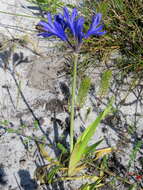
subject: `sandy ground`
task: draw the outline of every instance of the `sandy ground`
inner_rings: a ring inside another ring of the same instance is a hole
[[[63,101],[66,97],[69,84],[69,79],[63,71],[64,67],[64,55],[67,54],[62,52],[54,45],[61,43],[58,41],[45,41],[36,37],[35,25],[38,21],[36,16],[37,10],[26,1],[22,0],[10,0],[8,1],[0,0],[0,11],[5,11],[10,13],[26,15],[30,15],[36,18],[30,18],[2,13],[0,12],[0,45],[7,40],[9,41],[3,47],[0,52],[0,190],[15,190],[22,189],[27,190],[44,189],[45,187],[40,187],[34,179],[34,172],[37,166],[44,164],[37,150],[34,140],[27,140],[26,136],[36,136],[40,139],[45,138],[50,145],[54,148],[56,143],[61,137],[63,130],[59,125],[52,122],[54,109],[56,112],[56,118],[64,122],[68,116],[64,111],[63,106]],[[143,109],[142,90],[143,82],[138,79],[135,81],[136,85],[132,85],[130,90],[130,84],[134,84],[132,76],[124,77],[117,71],[113,72],[113,77],[108,94],[104,98],[99,97],[99,82],[101,78],[101,74],[106,68],[105,64],[103,68],[91,68],[86,72],[90,74],[92,79],[93,87],[87,100],[86,104],[81,111],[81,115],[84,120],[86,111],[90,106],[93,111],[84,124],[79,117],[76,120],[76,133],[77,135],[89,124],[95,119],[99,112],[105,108],[108,100],[114,95],[115,99],[114,108],[118,111],[112,114],[101,124],[91,142],[94,142],[98,139],[104,137],[105,141],[103,142],[102,147],[113,146],[117,146],[123,152],[115,153],[121,164],[127,166],[129,160],[129,156],[134,145],[137,140],[141,140],[143,131],[142,127],[143,121]],[[9,68],[13,67],[13,62],[18,63],[15,67],[15,78],[23,93],[26,101],[33,111],[33,117],[20,94],[13,77],[10,72],[5,69],[5,66]],[[114,52],[107,64],[109,68],[114,66],[116,59],[120,54]],[[48,189],[71,189],[70,186],[61,185],[54,187],[46,187]],[[34,123],[35,118],[40,118],[41,124],[41,129],[37,129]],[[13,130],[21,130],[16,133],[10,133],[6,131],[7,127]],[[56,151],[52,151],[52,149],[48,148],[50,155],[56,156]],[[141,168],[140,163],[135,163],[133,170],[137,167]],[[26,41],[23,46],[18,39],[23,39]],[[130,135],[128,131],[129,126],[134,130]],[[77,184],[72,184],[74,189],[78,189]],[[138,157],[141,158],[142,149]],[[6,66],[7,56],[8,58],[8,63]],[[67,142],[69,137],[67,135]],[[25,129],[23,126],[27,126]]]

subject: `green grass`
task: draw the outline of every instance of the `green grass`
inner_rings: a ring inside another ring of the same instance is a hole
[[[64,3],[58,0],[27,0],[30,2],[37,6],[38,6],[41,11],[41,13],[48,12],[56,13],[57,12],[57,8],[58,9],[63,6],[64,6]]]
[[[103,19],[107,32],[105,36],[101,38],[96,38],[92,37],[92,38],[87,40],[83,49],[85,51],[90,51],[90,55],[95,55],[96,52],[99,56],[102,60],[106,54],[110,55],[113,50],[117,50],[121,52],[122,58],[118,62],[117,66],[121,69],[125,70],[129,72],[139,71],[143,69],[143,14],[142,16],[143,11],[143,7],[142,0],[135,0],[131,1],[127,0],[109,0],[111,1],[103,0],[98,2],[89,0],[84,0],[84,4],[81,10],[82,14],[87,17],[87,27],[90,22],[91,15],[96,12],[101,12],[103,15]]]
[[[54,14],[55,14],[65,6],[73,8],[75,6],[71,4],[68,4],[59,0],[26,0],[32,3],[36,6],[39,7],[39,10],[41,14],[42,17],[45,12],[50,12]]]

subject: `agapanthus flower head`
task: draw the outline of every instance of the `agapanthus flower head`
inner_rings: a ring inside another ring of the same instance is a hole
[[[105,25],[101,24],[102,13],[98,13],[92,17],[92,21],[90,26],[87,32],[86,33],[82,32],[84,31],[84,18],[78,16],[77,9],[75,8],[73,9],[71,15],[70,13],[66,7],[64,7],[63,10],[63,16],[62,14],[58,14],[54,16],[54,21],[52,21],[52,18],[50,13],[47,14],[47,16],[48,22],[42,21],[41,21],[37,24],[43,27],[44,32],[38,34],[44,37],[49,37],[53,35],[57,36],[59,38],[64,41],[67,41],[74,50],[78,49],[82,43],[82,40],[87,38],[92,35],[100,36],[105,34],[107,32],[102,30],[104,26]],[[68,34],[67,29],[69,29],[74,38],[75,42],[74,45],[72,45],[68,37],[67,32]]]

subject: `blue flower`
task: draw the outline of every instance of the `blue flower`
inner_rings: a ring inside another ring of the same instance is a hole
[[[84,37],[83,29],[84,19],[85,18],[81,17],[79,18],[74,22],[75,36],[75,37],[78,42],[78,44],[81,44],[82,40]]]
[[[54,22],[52,20],[51,14],[49,12],[47,15],[48,21],[49,22],[41,21],[37,24],[43,27],[41,28],[45,31],[38,34],[39,35],[45,37],[49,37],[54,35],[60,38],[61,40],[66,41],[67,39],[67,37],[65,33],[66,23],[65,23],[62,15],[61,14],[55,15]]]
[[[73,10],[71,14],[69,12],[67,8],[65,6],[63,9],[63,16],[62,14],[58,14],[54,16],[54,23],[52,20],[51,14],[49,13],[47,14],[48,22],[42,21],[40,21],[38,25],[41,25],[43,28],[44,32],[38,34],[44,37],[49,37],[53,35],[54,35],[60,38],[61,40],[66,41],[67,41],[70,46],[75,50],[79,48],[81,44],[83,39],[87,39],[89,36],[93,35],[100,36],[105,34],[106,32],[107,31],[102,31],[104,26],[104,25],[99,23],[101,23],[102,14],[100,13],[97,14],[92,17],[92,22],[87,32],[86,33],[82,32],[84,31],[84,18],[82,17],[78,17],[77,9],[75,7]],[[75,41],[74,45],[72,45],[67,36],[65,31],[66,31],[67,27],[69,29],[73,36],[75,40]]]
[[[63,15],[59,13],[59,14],[54,16],[54,19],[61,24],[64,30],[66,29],[67,25],[67,24],[64,19],[64,16]]]
[[[91,35],[96,35],[100,36],[105,34],[106,32],[107,31],[102,31],[103,27],[103,25],[100,25],[99,27],[99,25],[101,21],[102,16],[101,13],[99,13],[95,15],[92,17],[92,22],[89,29],[85,35],[84,38],[87,38]]]
[[[71,14],[71,16],[67,8],[66,7],[63,9],[65,21],[67,25],[67,26],[70,30],[73,35],[77,41],[78,42],[77,46],[81,46],[79,45],[83,42],[82,41],[84,37],[85,39],[92,35],[100,36],[105,34],[107,32],[102,30],[104,26],[100,24],[102,16],[100,12],[92,17],[92,22],[89,29],[85,34],[83,33],[84,27],[84,19],[83,17],[79,17],[77,18],[78,15],[77,10],[78,9],[74,8]]]
[[[74,8],[71,15],[71,17],[68,10],[65,6],[63,10],[64,13],[64,17],[66,20],[67,25],[75,37],[76,33],[76,31],[74,26],[75,24],[75,20],[77,16],[77,10],[78,9]]]

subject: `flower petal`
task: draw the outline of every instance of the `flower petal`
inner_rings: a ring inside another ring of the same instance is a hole
[[[62,26],[64,30],[66,29],[67,25],[67,24],[64,19],[64,16],[61,14],[56,15],[54,16],[55,20],[55,21],[59,22]]]
[[[65,23],[62,15],[61,14],[55,15],[54,19],[56,20],[53,22],[52,23],[52,18],[50,13],[47,14],[48,22],[42,21],[41,21],[37,24],[40,25],[43,27],[44,32],[43,32],[38,35],[45,37],[49,37],[53,35],[54,35],[60,38],[60,39],[65,41],[66,39],[67,41],[67,36],[66,36],[64,31],[65,29]]]
[[[63,8],[64,16],[67,20],[69,20],[69,12],[67,8],[65,7]]]
[[[76,18],[77,14],[78,16],[77,9],[75,7],[72,12],[71,19],[72,24],[73,23],[75,18]]]
[[[88,30],[85,36],[85,38],[87,38],[91,35],[95,35],[97,32],[102,30],[103,29],[103,25],[102,25],[97,28],[93,28]]]
[[[50,13],[47,13],[47,15],[48,23],[52,24],[52,18]]]
[[[39,32],[38,36],[49,37],[55,34],[52,33],[44,32],[40,33]]]
[[[44,28],[44,30],[51,32],[54,32],[53,26],[51,27],[52,26],[48,23],[44,21],[41,21],[37,24],[40,25]]]
[[[93,20],[92,23],[93,27],[97,27],[100,23],[102,16],[102,15],[103,14],[99,13],[93,16]]]
[[[94,35],[99,35],[99,36],[103,35],[107,33],[107,31],[102,31],[104,32],[98,32]]]
[[[65,41],[66,39],[67,41],[67,36],[66,36],[63,28],[61,24],[56,21],[54,23],[55,28],[55,32],[58,37]]]
[[[71,15],[71,17],[68,10],[65,6],[63,10],[64,14],[64,17],[66,20],[67,27],[70,29],[71,33],[75,36],[75,32],[74,25],[75,19],[77,15],[77,10],[78,9],[74,8]]]
[[[105,31],[100,31],[102,30],[104,25],[101,25],[99,26],[102,16],[102,14],[100,13],[97,14],[92,17],[92,22],[89,29],[85,35],[84,38],[87,38],[91,35],[100,35],[98,36],[103,35],[107,32]]]
[[[83,36],[84,38],[83,29],[84,19],[85,18],[81,17],[77,19],[74,24],[75,33],[75,37],[77,38],[79,43],[83,42],[82,41]]]

